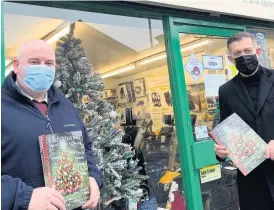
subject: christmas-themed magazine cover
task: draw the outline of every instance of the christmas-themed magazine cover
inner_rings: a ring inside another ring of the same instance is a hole
[[[82,131],[74,131],[70,132],[55,134],[45,135],[39,136],[39,140],[41,155],[43,166],[45,185],[49,187],[55,187],[55,189],[63,195],[66,201],[66,209],[69,210],[74,209],[80,207],[86,203],[89,199],[90,195],[89,182],[89,177],[88,172],[87,161],[85,157],[85,152],[82,135]]]
[[[222,145],[227,149],[229,153],[229,157],[235,165],[242,173],[245,177],[248,174],[263,162],[266,158],[266,149],[267,145],[265,141],[251,128],[235,113],[234,113],[218,125],[209,133],[211,137],[215,140],[217,144]]]

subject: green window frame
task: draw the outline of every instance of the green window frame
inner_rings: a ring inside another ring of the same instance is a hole
[[[201,193],[199,169],[211,165],[216,164],[217,162],[213,147],[214,143],[213,140],[209,140],[201,142],[194,142],[191,123],[190,114],[188,103],[186,84],[180,46],[179,33],[185,33],[205,35],[228,37],[240,31],[245,31],[245,26],[213,22],[182,18],[164,17],[163,21],[167,54],[167,58],[170,78],[171,90],[174,100],[173,99],[174,107],[174,112],[179,150],[180,161],[182,172],[182,176],[186,201],[188,210],[198,210],[203,209],[203,206]]]

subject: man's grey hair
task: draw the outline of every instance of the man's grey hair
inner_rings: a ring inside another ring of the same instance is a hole
[[[238,42],[243,40],[244,39],[249,39],[247,38],[251,39],[254,44],[257,45],[257,42],[255,36],[250,33],[246,32],[240,32],[230,37],[227,41],[227,46],[228,50],[230,46],[233,42]]]

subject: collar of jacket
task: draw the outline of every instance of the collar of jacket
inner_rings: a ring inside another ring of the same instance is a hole
[[[21,92],[21,94],[28,98],[32,101],[36,100],[22,89],[17,81],[15,81],[16,88]],[[46,91],[45,96],[43,100],[43,102],[49,103],[48,102],[48,94]]]

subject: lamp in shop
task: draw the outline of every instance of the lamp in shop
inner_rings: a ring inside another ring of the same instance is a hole
[[[135,69],[135,65],[131,65],[124,68],[121,68],[116,70],[110,71],[110,73],[103,74],[102,77],[103,79],[106,78],[119,74]],[[184,52],[195,49],[197,48],[211,43],[211,40],[206,40],[199,42],[186,47],[181,48],[181,52]],[[166,58],[166,53],[153,57],[149,58],[140,60],[139,63],[140,66],[160,60]]]
[[[210,40],[204,40],[206,41],[199,42],[195,44],[193,44],[187,47],[181,48],[181,52],[185,52],[199,47],[206,45],[210,43]],[[146,59],[140,62],[140,65],[144,65],[150,63],[161,59],[166,58],[166,53],[161,55],[151,58],[147,59]]]
[[[109,77],[114,76],[118,74],[122,73],[135,69],[135,64],[134,64],[121,68],[117,69],[109,73],[103,74],[102,77],[104,79]]]
[[[58,40],[62,37],[68,34],[70,29],[70,25],[67,25],[67,26],[63,28],[63,29],[56,33],[48,39],[47,40],[46,39],[47,43],[51,44]]]
[[[140,65],[144,65],[155,61],[160,60],[164,58],[166,58],[166,54],[163,54],[149,59],[144,60],[140,62]]]
[[[211,43],[211,40],[204,40],[206,41],[199,42],[195,44],[193,44],[189,46],[182,48],[181,47],[181,52],[189,51],[190,50],[203,46]]]

